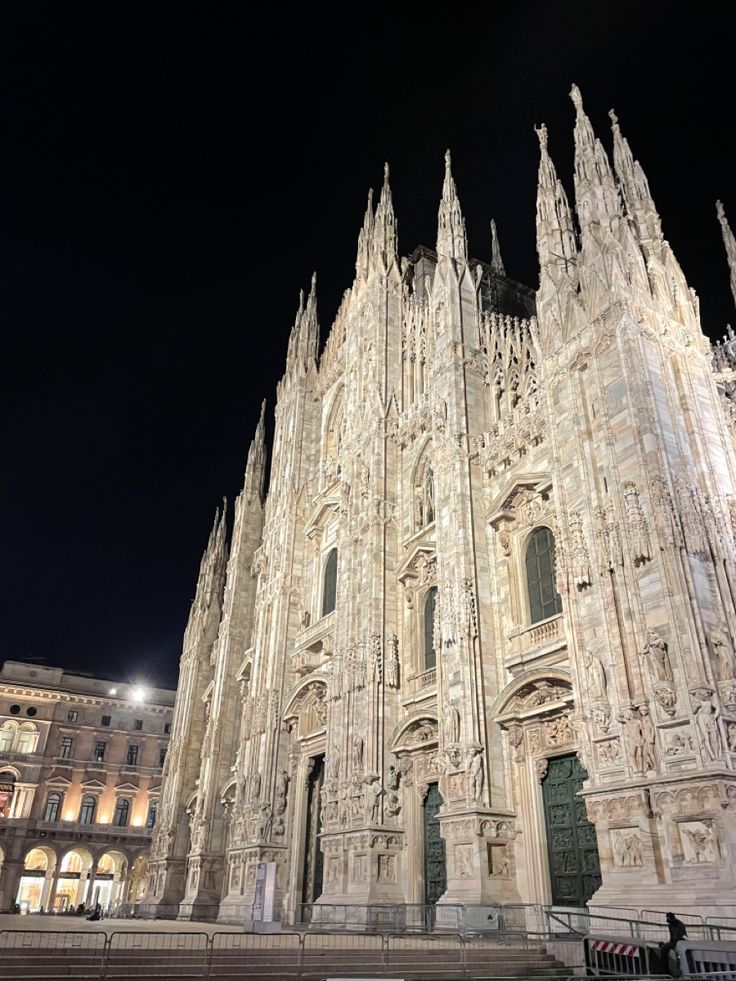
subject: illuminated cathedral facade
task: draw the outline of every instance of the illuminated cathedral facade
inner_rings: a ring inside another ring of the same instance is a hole
[[[185,637],[173,725],[142,913],[237,922],[252,915],[260,865],[275,867],[275,916],[286,921],[304,904],[429,904],[528,902],[649,908],[732,906],[736,863],[736,476],[733,343],[712,348],[701,328],[698,301],[662,232],[652,194],[613,113],[612,158],[597,139],[574,86],[574,205],[568,201],[541,128],[536,224],[540,284],[536,292],[506,275],[494,229],[490,262],[471,259],[448,152],[435,245],[400,258],[388,168],[376,207],[370,198],[358,240],[355,276],[320,352],[315,280],[297,312],[278,389],[267,495],[263,413],[253,441],[228,543],[224,514],[217,519],[205,553]],[[736,244],[719,210],[736,290]]]

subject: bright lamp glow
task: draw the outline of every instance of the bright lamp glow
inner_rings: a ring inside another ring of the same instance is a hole
[[[133,691],[132,698],[134,702],[144,702],[146,695],[146,690],[141,686],[136,686]]]
[[[117,689],[113,687],[109,691],[109,695],[111,696],[115,696],[117,693]]]

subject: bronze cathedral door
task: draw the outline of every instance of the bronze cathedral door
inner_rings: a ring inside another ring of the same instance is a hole
[[[601,885],[600,867],[595,827],[587,818],[584,800],[577,796],[587,775],[575,754],[549,760],[548,770],[542,785],[553,904],[582,907]]]
[[[321,817],[321,791],[324,774],[324,755],[315,758],[308,780],[306,825],[305,830],[305,845],[302,894],[302,902],[309,904],[314,902],[321,896],[323,884],[323,854],[320,847]]]
[[[423,806],[424,858],[424,904],[435,905],[446,889],[447,884],[445,843],[440,834],[440,826],[437,813],[443,801],[436,783],[430,784]]]

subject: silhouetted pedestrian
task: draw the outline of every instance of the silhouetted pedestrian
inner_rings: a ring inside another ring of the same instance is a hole
[[[660,955],[663,968],[673,974],[673,976],[679,976],[679,965],[676,969],[676,973],[673,973],[670,967],[670,952],[676,949],[676,944],[687,937],[687,931],[684,923],[677,918],[673,912],[666,913],[666,919],[670,937],[670,940],[664,944],[660,945]]]

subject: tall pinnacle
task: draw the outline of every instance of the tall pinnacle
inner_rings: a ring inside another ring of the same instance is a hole
[[[575,175],[576,209],[585,245],[591,225],[598,224],[606,228],[610,227],[611,219],[621,213],[618,194],[608,158],[600,142],[595,136],[591,123],[584,110],[580,90],[574,84],[570,94],[576,110],[576,121],[574,130],[575,150]]]
[[[724,244],[726,251],[730,274],[730,281],[732,293],[736,303],[736,240],[726,217],[722,202],[717,200],[716,204],[717,214],[721,227]]]
[[[635,161],[627,140],[622,134],[615,111],[613,109],[608,112],[612,125],[614,143],[613,154],[614,165],[628,213],[634,221],[641,244],[651,246],[662,241],[661,223],[650,191],[647,179],[639,162]]]
[[[362,226],[359,234],[356,261],[356,279],[367,278],[370,252],[370,248],[373,236],[374,217],[373,212],[373,188],[368,190],[368,197],[366,210]]]
[[[265,443],[265,417],[266,399],[262,401],[260,416],[254,436],[249,449],[245,474],[244,489],[245,498],[249,503],[257,495],[262,503],[263,499],[266,454]]]
[[[396,257],[397,240],[396,235],[396,224],[389,181],[389,166],[387,162],[384,166],[384,179],[379,201],[374,217],[372,241],[372,253],[383,258],[384,268],[387,268]]]
[[[319,329],[316,305],[316,271],[312,277],[310,292],[305,305],[303,291],[300,291],[300,298],[299,305],[289,340],[287,355],[287,372],[298,364],[305,368],[310,359],[316,359],[319,339]]]
[[[467,243],[464,220],[462,214],[455,184],[451,170],[451,156],[449,148],[445,155],[445,174],[441,201],[438,215],[437,256],[443,256],[463,261],[467,259]]]
[[[496,221],[491,218],[491,267],[494,273],[501,275],[505,275],[505,270],[501,254],[497,231]]]
[[[560,273],[571,277],[575,268],[577,249],[571,212],[566,193],[548,152],[548,134],[546,126],[542,124],[536,131],[540,146],[540,158],[538,176],[537,205],[537,245],[542,275],[551,271],[556,279]]]

